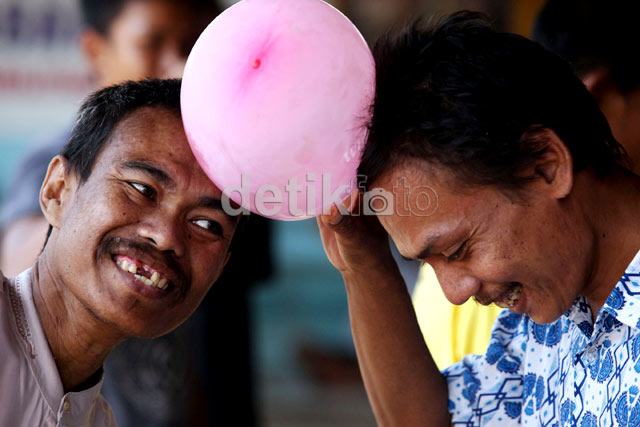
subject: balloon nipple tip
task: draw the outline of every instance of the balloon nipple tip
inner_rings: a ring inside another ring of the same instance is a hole
[[[259,59],[255,59],[252,64],[252,68],[255,69],[259,68],[261,64],[261,61]]]

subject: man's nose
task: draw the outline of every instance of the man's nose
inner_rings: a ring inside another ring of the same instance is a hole
[[[176,257],[180,258],[185,254],[186,248],[184,238],[184,233],[182,228],[177,220],[162,218],[158,215],[141,222],[138,226],[138,235],[153,245],[160,251],[167,252],[165,251],[173,252]]]
[[[478,293],[481,287],[481,281],[471,275],[467,272],[460,268],[448,263],[444,260],[430,261],[431,266],[433,267],[440,285],[447,299],[453,304],[460,305],[467,301],[470,298]]]

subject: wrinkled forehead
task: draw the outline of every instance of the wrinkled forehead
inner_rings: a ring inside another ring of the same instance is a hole
[[[377,218],[393,240],[402,255],[408,258],[414,258],[430,242],[435,244],[437,240],[443,241],[460,232],[461,229],[476,220],[481,220],[480,211],[472,209],[477,198],[474,191],[455,184],[454,175],[443,169],[431,168],[423,163],[416,161],[395,167],[382,175],[371,184],[369,202],[375,206],[376,197],[384,197],[393,208],[377,214]],[[479,198],[483,189],[476,189]]]
[[[189,146],[179,112],[171,109],[160,107],[141,107],[123,118],[116,126],[99,160],[103,167],[118,167],[126,163],[136,162],[139,164],[146,163],[161,171],[177,184],[189,185],[218,194],[222,193],[210,180],[199,165]]]
[[[184,139],[186,143],[186,137],[179,110],[161,106],[143,106],[135,109],[126,115],[116,124],[110,137],[111,142],[118,142],[127,141],[131,142],[128,146],[132,148],[140,147],[146,143],[151,143],[157,141],[161,142],[165,139],[169,138],[177,142]]]

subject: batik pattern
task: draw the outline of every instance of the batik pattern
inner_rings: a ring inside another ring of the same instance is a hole
[[[584,297],[577,298],[571,308],[557,322],[547,325],[536,324],[526,315],[517,315],[505,309],[495,322],[489,346],[485,355],[470,355],[444,371],[449,386],[449,408],[454,426],[468,427],[521,425],[558,427],[563,426],[593,427],[600,426],[640,427],[640,256],[639,252],[611,293],[593,325],[589,304]]]

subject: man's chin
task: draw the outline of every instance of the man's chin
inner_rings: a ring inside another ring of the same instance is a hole
[[[175,326],[163,326],[152,324],[151,325],[149,320],[137,319],[132,319],[129,321],[118,321],[117,323],[113,323],[125,339],[134,338],[147,339],[156,338],[166,334],[177,327]]]
[[[120,309],[116,308],[117,303],[114,303],[109,310],[92,310],[95,317],[105,325],[105,327],[112,329],[114,333],[122,337],[122,339],[135,338],[155,338],[169,332],[177,327],[178,322],[170,322],[161,318],[157,313],[142,313],[141,310],[133,308],[129,309],[124,308]]]

